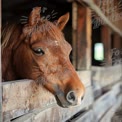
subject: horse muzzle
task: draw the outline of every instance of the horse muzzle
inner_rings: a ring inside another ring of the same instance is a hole
[[[57,104],[62,107],[67,108],[73,106],[80,105],[83,99],[83,95],[82,97],[78,97],[76,91],[72,91],[74,90],[68,92],[66,95],[65,95],[63,91],[59,90],[58,91],[56,94],[56,96]]]

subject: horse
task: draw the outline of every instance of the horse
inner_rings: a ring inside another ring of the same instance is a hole
[[[60,102],[59,106],[63,107],[67,107],[74,106],[81,104],[85,91],[85,88],[83,84],[80,80],[73,66],[70,61],[69,56],[70,53],[72,49],[69,43],[66,41],[62,31],[67,23],[69,19],[69,13],[67,13],[59,17],[56,21],[52,22],[46,19],[42,19],[42,16],[40,15],[41,9],[41,7],[35,7],[30,13],[29,17],[28,18],[27,24],[21,25],[23,24],[17,24],[5,25],[7,26],[3,29],[2,36],[2,79],[4,79],[4,81],[9,81],[21,79],[31,79],[38,82],[43,85],[43,87],[53,94],[54,94],[57,101]]]

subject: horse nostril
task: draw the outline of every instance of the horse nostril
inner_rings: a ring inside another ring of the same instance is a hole
[[[68,91],[66,98],[68,102],[72,104],[76,102],[76,96],[74,91],[70,91],[69,93]]]
[[[81,102],[84,98],[84,97],[83,95],[81,98]]]

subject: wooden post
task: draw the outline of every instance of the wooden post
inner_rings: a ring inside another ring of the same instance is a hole
[[[104,46],[104,53],[105,63],[106,65],[110,65],[111,63],[111,36],[109,28],[106,26],[102,26],[101,29],[101,40]]]
[[[72,7],[72,48],[73,48],[72,52],[72,56],[73,58],[72,62],[75,68],[76,68],[76,58],[77,60],[76,49],[77,51],[76,47],[77,43],[76,45],[77,39],[77,11],[78,7],[77,9],[77,3],[73,2]]]
[[[72,21],[74,22],[72,22],[73,28],[73,56],[74,58],[73,63],[76,69],[79,70],[86,70],[90,69],[91,63],[91,16],[90,9],[82,6],[78,4],[77,5],[74,1],[73,6],[73,17]]]
[[[2,81],[2,75],[1,75],[2,71],[1,71],[1,44],[0,44],[0,122],[2,122],[2,84],[1,84],[1,81]],[[1,40],[1,0],[0,0],[0,40]],[[1,43],[1,42],[0,43]]]
[[[122,39],[118,34],[114,34],[113,44],[113,48],[122,49]]]

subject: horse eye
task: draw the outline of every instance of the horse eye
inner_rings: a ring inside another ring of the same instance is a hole
[[[34,53],[38,55],[42,55],[41,56],[45,54],[43,50],[40,48],[35,48],[34,50],[33,48]]]

